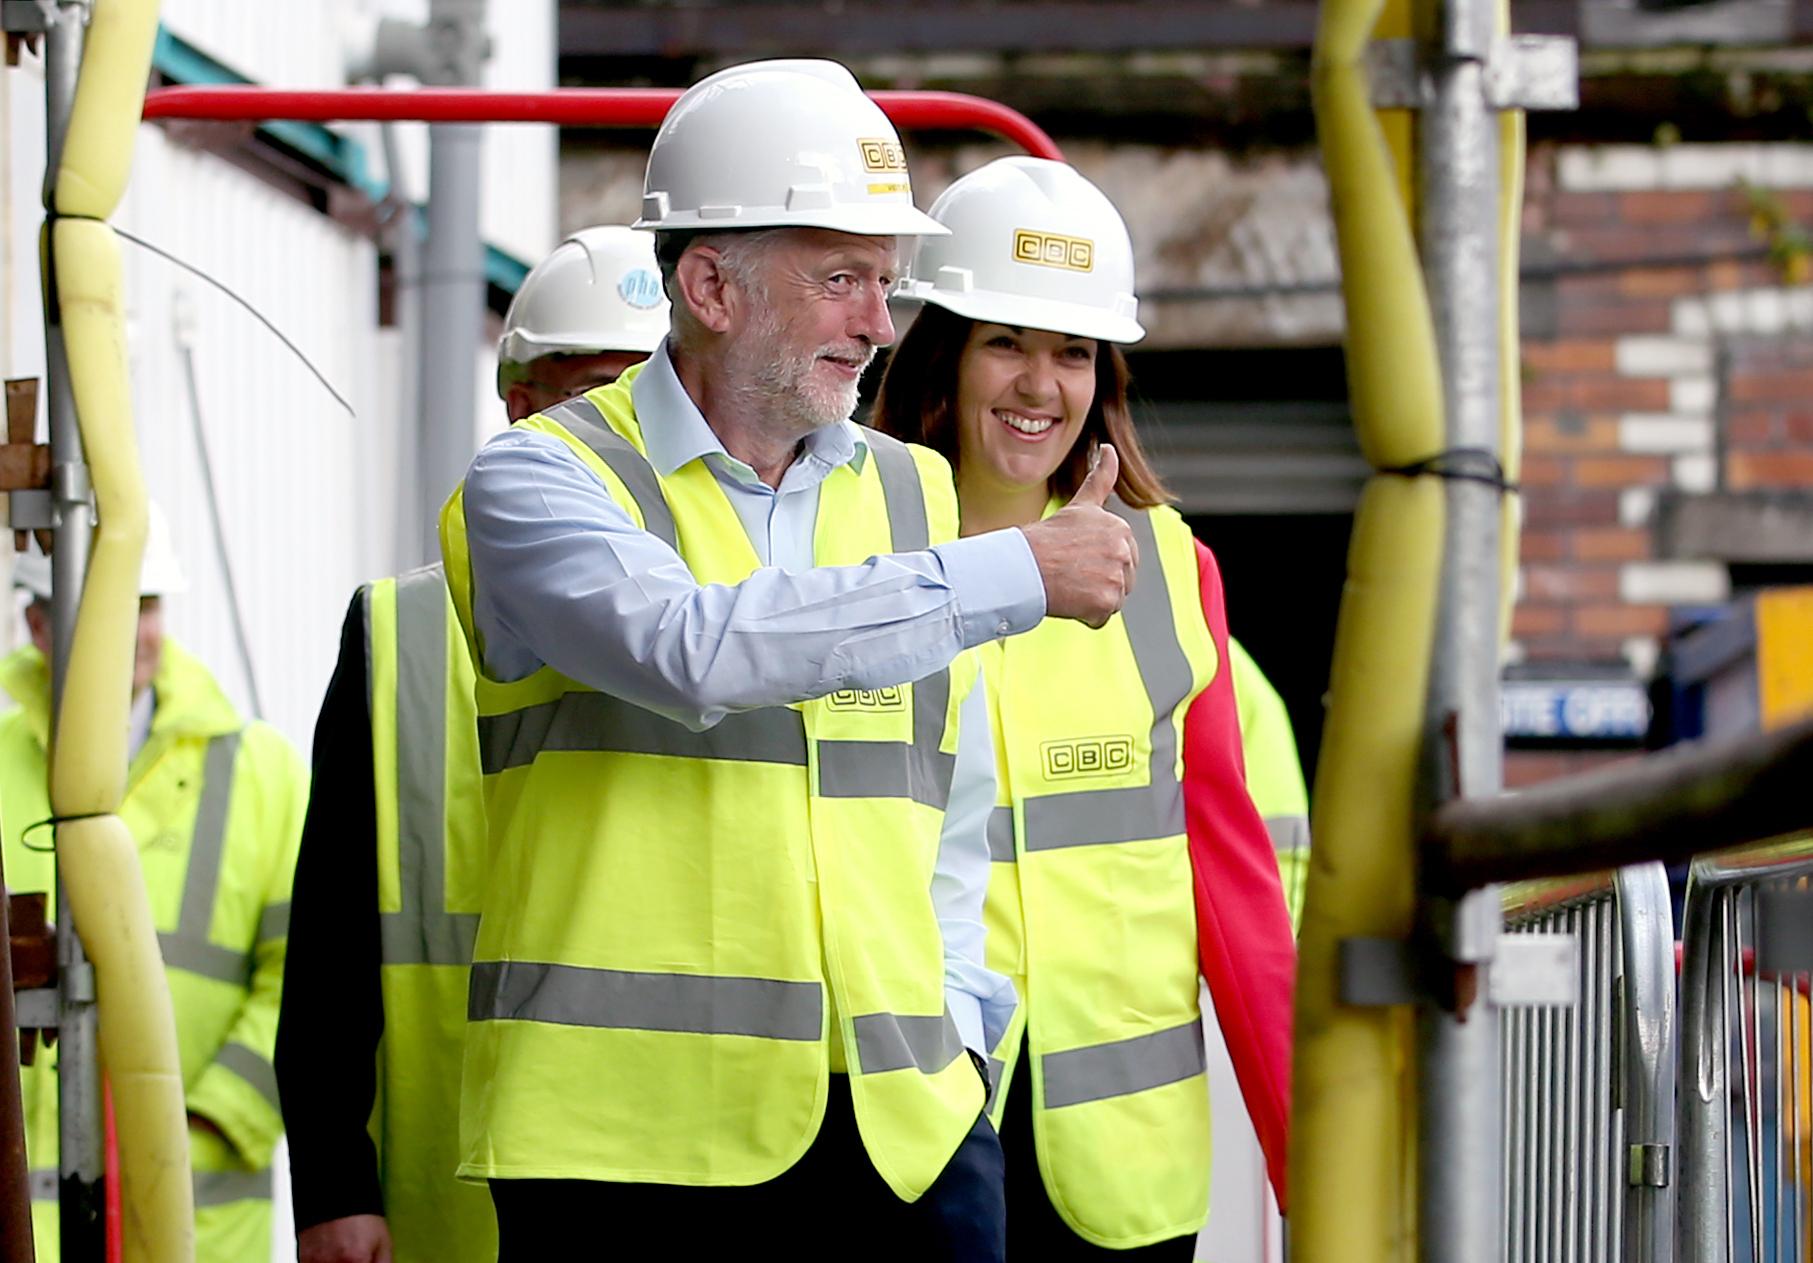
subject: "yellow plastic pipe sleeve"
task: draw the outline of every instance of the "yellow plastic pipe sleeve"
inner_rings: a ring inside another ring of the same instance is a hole
[[[1299,962],[1290,1165],[1293,1257],[1301,1263],[1407,1263],[1415,1254],[1414,1028],[1411,1009],[1348,1007],[1338,993],[1340,943],[1352,937],[1407,938],[1414,916],[1413,814],[1439,585],[1446,498],[1440,480],[1374,476],[1357,509],[1335,646],[1329,710],[1313,803],[1313,837]],[[1441,451],[1444,431],[1440,365],[1413,230],[1413,131],[1405,114],[1380,117],[1372,107],[1362,56],[1370,37],[1408,35],[1411,21],[1405,0],[1323,0],[1312,70],[1315,109],[1342,260],[1348,378],[1358,440],[1375,469],[1407,464]]]
[[[73,396],[98,514],[55,726],[50,769],[50,800],[58,818],[59,871],[86,951],[96,969],[101,1061],[112,1087],[120,1165],[123,1258],[128,1263],[189,1263],[194,1253],[193,1207],[185,1102],[171,1004],[135,844],[116,814],[125,792],[128,719],[138,608],[138,578],[146,528],[146,497],[138,460],[127,370],[121,267],[117,239],[105,220],[117,206],[126,184],[157,24],[157,0],[95,0],[55,189],[48,244]]]
[[[117,209],[128,179],[158,27],[159,0],[94,0],[60,165],[53,188],[56,211],[63,215],[106,219]]]

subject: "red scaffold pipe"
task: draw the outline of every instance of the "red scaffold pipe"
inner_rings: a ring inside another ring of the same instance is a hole
[[[437,123],[541,123],[579,127],[657,128],[680,93],[677,89],[568,88],[529,92],[433,88],[403,89],[363,88],[304,90],[228,85],[167,87],[147,92],[143,113],[145,120],[174,118],[223,121],[407,121]],[[911,130],[973,130],[1000,136],[1037,157],[1062,160],[1062,151],[1042,129],[1022,114],[998,102],[966,94],[934,91],[877,91],[869,94],[897,126]]]

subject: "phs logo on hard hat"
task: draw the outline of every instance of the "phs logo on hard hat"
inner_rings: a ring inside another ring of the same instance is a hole
[[[617,284],[617,292],[626,304],[637,310],[648,311],[660,306],[665,296],[659,277],[651,269],[637,268],[624,273]]]
[[[1013,241],[1013,257],[1019,262],[1084,272],[1092,271],[1094,260],[1094,242],[1087,239],[1025,229],[1016,229]]]

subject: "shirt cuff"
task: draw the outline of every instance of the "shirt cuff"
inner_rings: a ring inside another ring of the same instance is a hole
[[[964,1047],[986,1058],[991,1047],[985,1040],[981,1001],[975,996],[965,991],[946,987],[946,1004]]]
[[[1045,588],[1030,546],[1021,530],[1006,528],[934,546],[931,551],[938,557],[958,607],[964,648],[970,648],[996,638],[1022,633],[1035,627],[1045,615]]]

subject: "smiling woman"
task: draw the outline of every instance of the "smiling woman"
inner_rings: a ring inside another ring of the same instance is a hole
[[[1039,523],[1082,487],[1099,453],[1117,494],[1107,506],[1127,522],[1137,543],[1138,575],[1125,608],[1096,631],[1048,620],[1030,634],[984,647],[1000,780],[988,831],[992,865],[987,910],[989,965],[1015,979],[1022,1007],[992,1054],[993,1117],[1002,1132],[1013,1255],[1049,1259],[1189,1260],[1207,1211],[1209,1124],[1198,978],[1207,979],[1247,1102],[1277,1181],[1283,1166],[1293,945],[1271,841],[1246,789],[1219,572],[1212,554],[1195,541],[1142,452],[1127,406],[1128,372],[1118,344],[1140,340],[1131,243],[1119,213],[1095,186],[1062,163],[1009,157],[956,181],[930,210],[951,235],[922,239],[900,294],[926,305],[894,354],[874,409],[877,428],[936,449],[955,465],[962,534]]]
[[[1143,451],[1127,404],[1130,375],[1119,346],[1089,338],[968,319],[929,302],[893,354],[873,412],[875,428],[931,447],[947,456],[957,473],[967,534],[1038,520],[1049,501],[1066,502],[1082,484],[1099,445],[1113,445],[1121,465],[1115,493],[1131,508],[1148,509],[1172,499]]]

